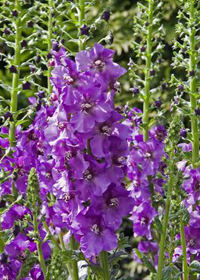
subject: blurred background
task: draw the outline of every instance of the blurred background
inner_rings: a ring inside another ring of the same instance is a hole
[[[133,24],[133,20],[137,12],[137,0],[114,0],[104,1],[93,1],[86,18],[87,25],[90,26],[90,37],[87,43],[88,48],[95,43],[100,41],[116,52],[114,60],[128,70],[129,59],[132,58],[135,63],[138,62],[132,45],[134,28]],[[168,83],[171,75],[174,71],[171,66],[173,54],[172,44],[173,40],[176,36],[175,31],[176,18],[179,7],[179,1],[175,0],[163,0],[162,19],[162,23],[165,36],[163,60],[160,72],[155,75],[154,84]],[[137,244],[138,240],[133,240],[132,223],[125,220],[120,230],[129,240],[131,247],[126,249],[130,257],[125,257],[120,263],[121,275],[127,280],[150,279],[149,273],[145,267],[141,264],[137,264],[132,258],[132,250]],[[25,79],[30,73],[30,65],[31,65],[39,69],[36,79],[38,84],[42,87],[46,87],[47,83],[46,79],[45,66],[41,58],[41,64],[37,56],[40,56],[37,49],[33,50],[30,43],[23,55],[22,61],[30,60],[29,65],[22,66],[21,77]],[[122,88],[121,92],[116,94],[116,104],[124,106],[128,101],[131,106],[135,106],[141,108],[142,103],[139,101],[137,96],[133,96],[130,88],[134,86],[130,80],[129,71],[120,80]],[[10,65],[0,56],[0,88],[0,95],[9,101],[10,97],[10,93],[7,86],[11,86],[12,82],[12,75],[9,70]],[[173,97],[174,91],[167,85],[164,91],[155,92],[156,98],[160,98],[163,104],[162,106],[166,116],[166,120],[168,119],[170,102]],[[38,89],[35,83],[31,83],[31,88],[27,90],[21,90],[19,94],[18,108],[24,108],[29,104],[27,98],[37,93]],[[10,57],[13,55],[13,51],[4,41],[0,39],[0,53]],[[111,13],[110,19],[106,22],[97,20],[95,25],[92,23],[108,8]],[[77,37],[77,30],[75,26],[69,22],[66,28],[72,37]],[[74,52],[78,51],[76,45],[64,38],[63,45]],[[7,26],[11,29],[9,21],[1,20],[0,27],[1,36]],[[38,44],[40,44],[40,48],[46,56],[45,50],[47,45],[38,34]],[[61,23],[63,18],[58,18],[58,20],[55,19],[55,29],[59,30],[59,23]],[[23,31],[25,37],[30,35],[33,30],[27,29]],[[27,1],[26,8],[33,7],[33,1]],[[184,73],[178,73],[179,76],[184,78]],[[5,110],[5,104],[1,103],[0,110],[3,106]],[[140,3],[146,4],[146,1],[140,1]],[[105,37],[108,39],[101,41]],[[0,5],[1,8],[3,1]],[[55,31],[55,37],[57,36]]]

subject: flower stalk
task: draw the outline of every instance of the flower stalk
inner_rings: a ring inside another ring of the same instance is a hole
[[[196,42],[195,38],[196,34],[196,29],[194,24],[195,22],[195,18],[194,12],[195,14],[194,0],[193,0],[191,1],[190,2],[190,9],[189,13],[190,17],[190,26],[191,24],[189,40],[190,38],[190,61],[189,65],[190,85],[190,100],[191,108],[192,108],[194,112],[197,108],[197,100],[195,96],[197,92],[196,73],[196,60],[195,55],[196,51],[195,50]],[[198,122],[197,118],[194,113],[191,116],[191,120],[192,140],[192,162],[193,168],[195,168],[198,161],[199,155],[199,139]]]
[[[4,248],[5,246],[2,236],[1,220],[1,214],[0,216],[0,254],[4,252]]]
[[[38,256],[38,259],[40,263],[41,268],[43,272],[44,278],[46,278],[47,272],[47,271],[44,259],[42,250],[41,245],[41,243],[38,236],[38,239],[36,241]],[[33,217],[33,222],[34,230],[37,235],[39,235],[38,225],[37,218],[37,214],[34,214]]]
[[[49,0],[49,11],[48,28],[48,51],[50,52],[52,48],[53,29],[52,28],[52,15],[53,1],[51,0]],[[51,76],[51,70],[52,70],[50,66],[48,64],[48,96],[50,96],[52,92],[52,85],[50,80]]]
[[[20,62],[21,42],[21,36],[22,38],[21,31],[21,14],[20,16],[21,8],[20,1],[18,0],[16,0],[15,3],[16,8],[18,12],[18,16],[15,23],[16,30],[15,43],[15,50],[14,65],[17,69],[17,73],[13,73],[12,84],[11,102],[10,105],[10,111],[13,115],[17,112],[17,108],[18,98],[17,96],[19,83],[20,67]],[[14,120],[10,123],[9,138],[10,145],[11,147],[15,146],[15,117]]]
[[[158,263],[157,280],[161,280],[162,278],[162,273],[164,261],[165,244],[166,238],[167,230],[169,219],[170,208],[171,202],[171,195],[173,187],[173,182],[174,176],[173,171],[174,173],[174,164],[172,160],[170,162],[170,176],[168,186],[167,194],[167,198],[165,210],[165,214],[163,222],[161,239],[160,244],[160,249]]]
[[[71,270],[71,274],[72,280],[79,280],[78,270],[77,261],[73,260],[72,261]],[[72,234],[70,241],[70,246],[72,251],[76,250],[77,249],[76,246],[76,241],[73,235]]]
[[[85,0],[79,0],[79,28],[81,28],[84,23],[85,15]],[[85,48],[85,44],[84,39],[80,38],[82,37],[80,34],[79,43],[79,51],[84,50]]]
[[[188,269],[187,258],[186,243],[185,236],[184,227],[183,218],[181,217],[180,221],[180,225],[181,241],[182,248],[183,260],[183,271],[184,277],[183,275],[183,280],[188,280]]]
[[[151,79],[150,74],[152,62],[151,60],[152,58],[152,34],[153,28],[152,29],[153,20],[153,14],[154,4],[154,0],[149,0],[148,12],[148,16],[147,41],[146,61],[145,78],[145,87],[144,91],[145,91],[143,107],[143,122],[144,128],[143,132],[144,136],[144,140],[146,141],[148,140],[149,120],[149,112],[150,92],[150,81]]]
[[[100,264],[102,268],[103,272],[103,276],[102,280],[110,280],[110,274],[109,270],[108,259],[107,252],[103,251],[102,251],[99,256],[100,262]]]

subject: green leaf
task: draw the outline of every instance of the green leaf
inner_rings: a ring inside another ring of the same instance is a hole
[[[177,267],[175,266],[167,266],[169,267],[165,267],[162,271],[162,280],[179,280],[179,277],[181,273]]]
[[[194,260],[190,265],[189,270],[190,268],[190,273],[194,274],[198,274],[196,273],[200,274],[200,263],[198,261]]]
[[[155,268],[146,256],[144,256],[143,255],[142,260],[144,264],[149,270],[151,272],[156,273],[156,269]]]
[[[161,232],[161,235],[163,230],[162,229],[162,224],[159,218],[158,217],[157,215],[154,220],[155,220],[156,226],[160,234]]]

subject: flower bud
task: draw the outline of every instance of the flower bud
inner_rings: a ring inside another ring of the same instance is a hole
[[[146,47],[144,46],[143,45],[140,49],[141,52],[145,52],[146,51]]]
[[[150,74],[151,76],[155,76],[155,72],[156,73],[154,69],[152,69],[151,71],[150,69]]]
[[[104,11],[101,17],[102,19],[108,22],[108,21],[110,18],[110,12],[111,11],[107,10],[105,11]]]
[[[139,88],[135,87],[134,88],[130,88],[130,91],[135,95],[139,94]]]
[[[161,107],[162,103],[163,102],[159,99],[154,102],[154,107],[158,109],[159,108]]]
[[[11,32],[10,31],[8,28],[5,28],[3,32],[5,35],[10,35]]]
[[[195,72],[196,71],[192,70],[189,72],[189,76],[195,76]]]
[[[17,69],[16,66],[12,65],[11,66],[9,69],[10,73],[17,73]]]
[[[21,43],[21,47],[24,48],[27,46],[27,41],[25,40],[24,39]]]
[[[38,55],[36,58],[36,62],[39,63],[40,63],[41,59],[42,58]]]
[[[13,116],[10,112],[6,112],[4,115],[5,122],[7,119],[10,119],[10,121],[13,121]]]
[[[181,83],[178,87],[178,91],[181,92],[183,92],[184,88],[184,87]]]
[[[187,131],[185,129],[181,129],[180,132],[180,137],[186,138],[187,134]]]
[[[52,58],[52,54],[50,52],[49,54],[48,52],[47,57],[48,60]]]
[[[84,35],[88,36],[89,34],[90,27],[86,25],[84,25],[80,28],[81,34],[82,35]]]
[[[22,86],[23,90],[29,90],[31,86],[31,83],[27,81],[23,83]]]
[[[197,108],[195,111],[195,115],[199,116],[200,114],[200,108]]]
[[[13,18],[14,17],[18,17],[18,11],[17,10],[13,10],[12,13]]]
[[[28,21],[27,25],[29,29],[30,28],[33,28],[33,24],[34,25],[32,21]]]

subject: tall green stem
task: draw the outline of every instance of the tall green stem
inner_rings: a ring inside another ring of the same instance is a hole
[[[85,0],[79,0],[79,27],[81,27],[83,25],[85,17]],[[79,51],[80,51],[85,49],[85,43],[82,39],[80,34],[79,47]]]
[[[148,22],[147,37],[147,41],[146,60],[145,79],[145,93],[143,107],[143,120],[144,130],[143,132],[144,136],[144,140],[146,141],[148,140],[149,120],[149,112],[150,92],[150,78],[151,80],[150,73],[151,68],[152,60],[151,62],[152,57],[152,53],[151,55],[152,49],[152,30],[153,16],[154,0],[149,0],[148,15]]]
[[[184,225],[182,217],[181,217],[180,221],[180,225],[181,241],[182,248],[183,260],[183,274],[184,272],[183,280],[188,280],[188,272],[187,257],[186,245],[185,234],[184,229]]]
[[[99,258],[100,260],[100,264],[103,270],[103,276],[102,280],[110,280],[110,274],[109,270],[108,259],[107,252],[103,251],[100,254]]]
[[[71,274],[72,280],[79,280],[78,270],[77,261],[73,260],[72,261],[71,270]],[[72,251],[77,249],[76,246],[76,242],[74,237],[72,234],[70,241],[70,246]]]
[[[168,184],[167,197],[166,203],[165,214],[163,222],[162,232],[160,244],[160,248],[158,264],[157,280],[161,280],[162,278],[162,272],[164,261],[164,257],[165,245],[167,230],[169,220],[169,216],[171,201],[171,195],[173,187],[173,178],[174,164],[171,160],[170,165],[170,176]]]
[[[42,250],[41,246],[40,237],[38,237],[38,241],[37,239],[36,241],[38,256],[38,260],[39,260],[42,271],[43,271],[44,279],[46,279],[47,271],[44,259]],[[33,216],[33,221],[34,229],[35,233],[39,236],[39,232],[38,227],[37,216],[35,213]]]
[[[190,70],[190,76],[191,74],[190,81],[190,101],[191,107],[194,111],[197,107],[197,101],[195,96],[193,95],[197,93],[196,74],[196,66],[195,51],[195,47],[196,43],[195,40],[196,30],[194,26],[195,19],[194,18],[195,7],[194,6],[194,0],[191,0],[190,9],[190,21],[191,25],[190,34]],[[199,153],[199,140],[198,121],[196,115],[192,115],[191,118],[192,139],[192,164],[195,169],[196,166],[197,161],[198,163]]]
[[[0,254],[4,252],[4,248],[5,246],[2,236],[1,220],[1,214],[0,216]]]
[[[53,36],[52,23],[52,12],[53,4],[53,0],[49,0],[49,11],[48,28],[48,51],[50,52],[52,48],[52,40]],[[50,66],[48,66],[48,96],[50,96],[52,92],[52,87],[50,79],[51,77],[51,70],[52,70]]]
[[[18,98],[17,96],[19,83],[20,67],[20,61],[21,41],[21,8],[20,1],[18,0],[16,0],[15,3],[16,8],[18,12],[18,17],[16,20],[16,29],[15,46],[15,50],[14,65],[15,65],[17,69],[17,73],[13,73],[12,86],[11,100],[10,107],[10,112],[14,115],[17,111],[17,106]],[[15,144],[15,121],[12,121],[10,124],[9,139],[10,145],[12,148]]]

